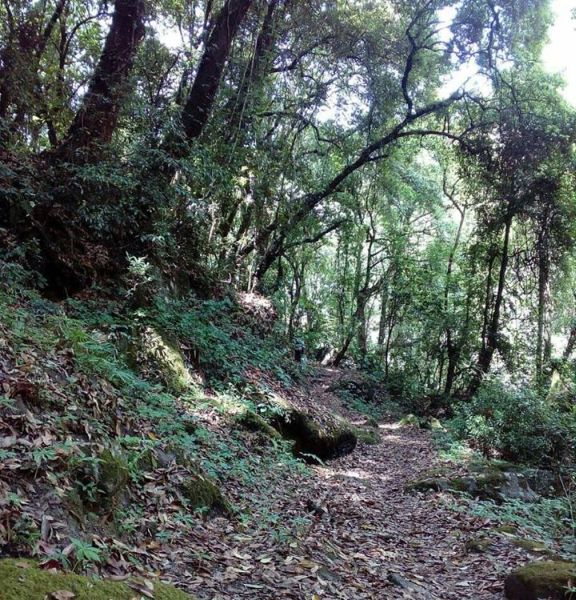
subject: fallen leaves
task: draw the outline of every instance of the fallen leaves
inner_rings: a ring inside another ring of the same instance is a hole
[[[131,491],[130,503],[140,511],[132,533],[112,537],[107,523],[91,533],[91,542],[102,551],[101,573],[117,581],[126,581],[138,598],[154,598],[153,577],[162,576],[195,595],[199,600],[256,599],[341,600],[425,598],[493,600],[500,597],[504,572],[525,558],[521,550],[512,547],[503,536],[496,540],[490,555],[466,553],[463,547],[470,533],[490,529],[491,522],[454,511],[442,501],[442,494],[414,496],[403,494],[404,484],[437,463],[428,432],[412,428],[400,430],[383,425],[380,429],[382,442],[375,446],[360,446],[353,454],[303,473],[280,463],[247,432],[229,456],[230,467],[253,456],[258,472],[225,477],[226,492],[238,508],[238,519],[206,519],[187,511],[177,491],[187,471],[167,454]],[[0,539],[9,540],[15,522],[30,522],[38,556],[72,557],[69,507],[64,511],[63,500],[72,483],[57,469],[60,462],[86,446],[99,443],[105,426],[113,437],[128,432],[149,442],[162,441],[150,422],[131,420],[121,413],[122,402],[108,382],[88,379],[73,369],[73,356],[65,349],[49,352],[53,378],[38,372],[40,357],[29,352],[18,367],[14,358],[4,357],[0,383],[5,394],[19,402],[0,412],[0,448],[7,456],[0,463]],[[337,373],[320,374],[307,392],[290,391],[292,401],[322,418],[345,412],[336,396],[327,389]],[[194,416],[224,445],[232,443],[229,429],[215,409],[208,407]],[[32,412],[43,386],[66,407],[64,418],[56,411]],[[253,380],[265,380],[279,395],[287,391],[262,371],[253,371]],[[73,600],[72,591],[58,590],[45,600]],[[41,563],[44,569],[58,569],[63,565],[51,558]],[[41,467],[22,456],[36,452]],[[7,540],[10,552],[19,553],[22,548]],[[108,425],[103,422],[106,414],[115,415]]]

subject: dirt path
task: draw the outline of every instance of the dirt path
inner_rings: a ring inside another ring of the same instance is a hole
[[[381,443],[373,446],[361,445],[350,455],[314,469],[313,477],[288,479],[270,487],[270,500],[280,523],[301,523],[301,528],[292,528],[294,535],[284,539],[272,537],[269,530],[240,532],[238,527],[216,521],[207,522],[203,537],[208,533],[213,536],[213,551],[203,564],[190,565],[196,573],[188,578],[186,587],[203,599],[256,598],[260,599],[289,598],[306,600],[329,599],[394,599],[403,598],[484,600],[502,598],[503,578],[512,567],[530,559],[523,551],[514,547],[502,536],[493,535],[494,545],[486,554],[467,553],[465,543],[492,525],[486,520],[469,516],[448,506],[454,499],[441,494],[407,494],[404,485],[439,462],[428,431],[389,424],[380,424]],[[331,410],[338,410],[338,400],[326,390],[333,376],[325,372],[315,379],[309,398],[323,402]],[[267,490],[255,490],[266,496]]]

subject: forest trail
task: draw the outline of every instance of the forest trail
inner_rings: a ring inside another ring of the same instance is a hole
[[[273,509],[282,520],[297,522],[304,517],[313,517],[290,540],[272,540],[267,533],[238,532],[237,527],[223,527],[220,519],[207,522],[212,538],[212,553],[185,586],[202,599],[220,600],[233,598],[356,599],[489,599],[502,598],[504,575],[516,565],[528,561],[524,551],[514,547],[504,536],[493,535],[493,545],[486,554],[466,552],[466,543],[494,526],[486,519],[459,512],[447,505],[455,499],[439,493],[405,494],[404,485],[440,463],[429,431],[390,423],[380,423],[381,442],[376,445],[360,444],[352,454],[313,469],[313,477],[281,482],[270,496],[278,499]],[[320,402],[331,411],[338,410],[339,399],[326,389],[339,373],[325,369],[312,381],[308,402]],[[348,417],[355,416],[341,407]]]

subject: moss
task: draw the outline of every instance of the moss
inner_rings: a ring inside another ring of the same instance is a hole
[[[517,533],[518,529],[516,526],[510,525],[502,525],[495,528],[494,527],[494,531],[507,535],[512,535]]]
[[[465,544],[465,549],[470,553],[486,553],[491,549],[493,545],[492,541],[486,538],[474,538],[469,540]]]
[[[93,512],[101,515],[110,512],[119,502],[129,482],[129,472],[128,465],[123,455],[109,449],[105,449],[96,456],[85,455],[83,462],[73,470],[73,475],[79,484],[67,494],[68,502],[75,515],[79,517],[87,512]]]
[[[32,562],[23,560],[5,559],[0,561],[0,579],[2,583],[1,596],[3,600],[44,600],[51,597],[52,592],[67,591],[74,593],[74,600],[131,600],[139,595],[126,584],[89,578],[74,574],[48,571],[37,568]],[[177,589],[167,585],[156,582],[154,586],[154,600],[190,600],[192,597]]]
[[[518,471],[519,465],[506,461],[497,459],[489,460],[475,459],[469,463],[468,467],[472,472],[481,473],[488,471],[489,472],[498,472],[503,473],[511,471]]]
[[[379,434],[377,430],[373,430],[360,428],[354,428],[354,432],[358,440],[364,443],[371,445],[375,445],[380,442],[380,438]]]
[[[121,454],[114,453],[108,449],[104,449],[100,455],[100,463],[98,485],[99,489],[109,498],[116,498],[125,488],[128,482],[129,476],[128,466],[124,458]]]
[[[165,385],[173,392],[180,393],[199,383],[192,375],[185,364],[184,358],[179,348],[176,340],[169,340],[167,335],[147,326],[140,335],[136,354],[146,362],[152,363]]]
[[[557,561],[544,561],[530,563],[513,571],[505,579],[505,595],[510,600],[538,600],[542,598],[547,598],[553,600],[564,600],[570,598],[576,598],[576,594],[569,592],[568,588],[576,579],[576,563]]]
[[[421,492],[436,491],[443,491],[448,489],[448,480],[441,478],[427,477],[422,479],[416,480],[408,483],[405,487],[405,492],[413,492],[417,491]]]
[[[136,464],[139,470],[145,472],[150,472],[154,470],[158,467],[158,459],[153,449],[147,448],[138,456]]]
[[[232,507],[223,496],[217,485],[201,474],[197,474],[185,480],[183,487],[184,496],[189,502],[192,509],[205,509],[222,513],[226,515],[232,514]]]
[[[280,433],[265,420],[262,416],[251,410],[247,409],[236,417],[236,422],[247,429],[247,430],[260,433],[271,439],[277,439],[281,438]]]
[[[353,451],[357,442],[357,438],[352,426],[344,422],[338,422],[322,427],[309,415],[292,408],[291,410],[277,416],[274,422],[275,427],[279,430],[283,437],[294,441],[294,454],[302,457],[309,462],[317,462],[317,459],[325,460],[345,455]]]
[[[411,414],[409,414],[400,419],[399,424],[399,425],[404,426],[413,426],[420,427],[421,422],[420,418],[415,415]]]
[[[543,542],[529,539],[519,538],[515,538],[511,540],[512,544],[527,551],[528,553],[538,554],[542,556],[552,556],[554,553]]]
[[[434,431],[443,430],[443,426],[439,419],[431,417],[424,420],[425,421],[420,421],[420,425],[422,428]]]

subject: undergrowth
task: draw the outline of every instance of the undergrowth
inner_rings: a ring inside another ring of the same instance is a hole
[[[192,296],[182,300],[158,300],[147,308],[128,309],[122,298],[109,299],[99,290],[98,299],[70,300],[60,303],[49,302],[32,289],[33,277],[20,267],[0,263],[0,356],[10,375],[1,372],[0,425],[16,422],[23,426],[0,451],[0,458],[8,471],[0,471],[0,543],[6,552],[19,555],[46,554],[41,543],[43,518],[36,506],[35,494],[51,486],[62,505],[80,524],[52,550],[49,557],[78,571],[96,568],[115,552],[101,541],[106,533],[135,544],[143,535],[151,535],[163,543],[173,542],[207,514],[208,508],[192,512],[177,490],[185,473],[201,473],[233,495],[232,510],[246,528],[271,527],[281,539],[290,539],[294,525],[273,524],[274,511],[265,507],[270,498],[259,499],[257,491],[307,468],[292,455],[290,443],[276,439],[263,440],[234,426],[234,416],[243,410],[257,410],[274,387],[289,389],[302,373],[271,340],[234,321],[238,309],[231,298],[205,302]],[[152,327],[177,342],[186,368],[205,377],[176,393],[148,365],[135,363],[132,349],[142,327]],[[165,481],[165,495],[175,497],[170,513],[159,523],[147,517],[146,482],[151,481],[147,472],[176,463],[175,482]],[[110,485],[119,489],[118,501],[111,496]],[[29,415],[24,426],[20,414]],[[92,514],[105,508],[105,515]]]

